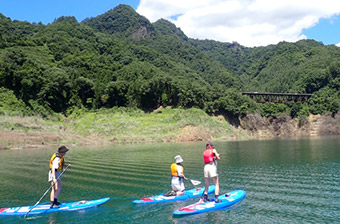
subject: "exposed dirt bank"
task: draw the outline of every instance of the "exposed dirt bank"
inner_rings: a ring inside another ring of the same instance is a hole
[[[60,145],[71,145],[75,146],[86,145],[101,145],[110,144],[110,142],[95,136],[81,136],[64,132],[53,132],[31,131],[27,131],[29,132],[17,130],[14,131],[0,130],[0,143],[1,141],[0,149],[22,149],[45,148],[56,147]]]
[[[248,131],[259,138],[287,137],[301,137],[312,136],[335,135],[340,135],[340,115],[337,114],[333,117],[329,115],[311,115],[305,120],[292,119],[288,116],[272,117],[262,117],[257,114],[250,114],[241,119],[240,120],[240,126],[244,129]]]
[[[234,127],[229,136],[220,136],[216,137],[213,130],[200,130],[199,128],[189,126],[182,128],[181,134],[177,136],[172,136],[167,139],[163,139],[163,142],[192,142],[212,140],[220,140],[229,141],[251,139],[261,139],[281,137],[300,137],[311,136],[334,135],[340,135],[340,115],[338,114],[333,117],[326,115],[322,116],[318,115],[310,116],[307,120],[301,121],[285,116],[265,118],[257,114],[251,114],[239,120],[239,127]],[[56,131],[48,131],[31,129],[29,130],[0,130],[0,149],[22,149],[56,147],[63,144],[70,146],[93,145],[104,145],[115,144],[115,138],[112,136],[106,136],[98,135],[82,136],[70,132],[66,129],[61,128]],[[241,138],[238,136],[246,136]]]

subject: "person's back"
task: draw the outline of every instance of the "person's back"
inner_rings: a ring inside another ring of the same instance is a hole
[[[215,203],[221,202],[218,198],[219,194],[219,180],[217,170],[217,160],[221,159],[220,158],[220,155],[214,147],[214,145],[210,142],[208,142],[205,149],[203,153],[203,157],[205,165],[204,168],[204,173],[205,181],[206,183],[203,197],[204,201],[208,201],[208,190],[210,183],[210,177],[213,181],[215,186]]]

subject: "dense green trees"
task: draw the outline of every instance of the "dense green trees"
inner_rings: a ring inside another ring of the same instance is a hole
[[[0,87],[0,114],[10,112],[13,114],[17,115],[18,113],[22,115],[30,115],[31,113],[30,109],[28,108],[22,100],[18,100],[13,91],[2,87]]]
[[[104,14],[79,22],[73,17],[62,17],[47,25],[15,21],[0,14],[0,85],[2,96],[8,94],[14,103],[13,95],[25,111],[34,111],[44,115],[55,112],[66,113],[76,108],[86,108],[90,109],[120,107],[136,107],[149,112],[160,106],[186,107],[198,107],[210,113],[226,113],[232,116],[241,116],[247,113],[257,111],[267,116],[283,113],[289,114],[293,117],[308,113],[335,113],[339,110],[340,86],[340,48],[333,46],[325,46],[313,40],[305,40],[294,43],[282,43],[265,47],[247,48],[235,43],[224,43],[207,40],[192,40],[173,24],[162,19],[152,24],[145,18],[139,15],[129,6],[121,5]],[[314,93],[309,103],[267,104],[257,104],[239,93],[243,91],[307,93]]]

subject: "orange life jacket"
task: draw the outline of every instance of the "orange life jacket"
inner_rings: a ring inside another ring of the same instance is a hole
[[[61,171],[63,168],[64,162],[64,158],[59,156],[59,155],[58,153],[54,153],[51,158],[50,161],[50,166],[49,164],[50,169],[52,169],[53,161],[56,157],[59,157],[59,165],[57,171]]]
[[[203,153],[204,162],[207,164],[208,163],[214,162],[214,157],[213,148],[209,146],[209,147],[206,148]]]
[[[182,166],[175,163],[173,163],[170,168],[171,168],[171,175],[177,177],[178,177],[178,175],[177,170],[178,166]],[[184,173],[184,169],[182,165],[183,171]]]

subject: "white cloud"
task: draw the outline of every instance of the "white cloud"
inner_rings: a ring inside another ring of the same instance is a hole
[[[307,38],[302,34],[302,30],[309,28],[317,24],[320,18],[329,18],[334,15],[340,13],[340,0],[232,0],[141,0],[137,10],[138,13],[145,16],[152,22],[162,18],[169,20],[182,29],[185,34],[191,38],[206,39],[212,39],[223,42],[229,42],[236,41],[242,45],[251,47],[256,46],[264,46],[270,44],[276,44],[281,41],[295,42],[295,41]]]
[[[335,45],[338,47],[340,47],[340,43],[339,43]]]

